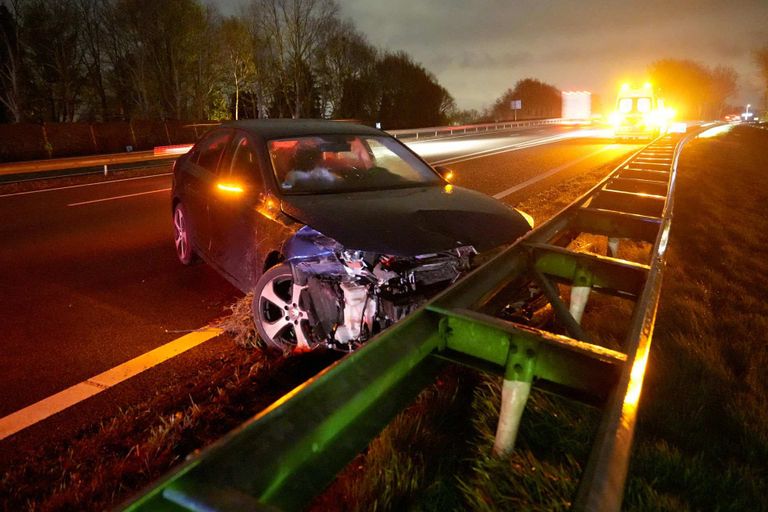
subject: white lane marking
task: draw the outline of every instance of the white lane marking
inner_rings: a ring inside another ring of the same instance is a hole
[[[68,207],[78,206],[109,201],[140,196],[150,194],[163,192],[167,192],[171,190],[171,188],[165,188],[161,189],[130,194],[110,197],[80,202],[68,204]]]
[[[28,191],[4,194],[0,194],[0,198],[47,192],[92,186],[109,184],[135,180],[148,179],[164,176],[168,176],[173,173],[162,173],[146,176],[134,177],[91,183],[74,185],[59,187],[37,190]]]
[[[0,441],[57,413],[139,374],[159,364],[220,335],[223,331],[217,328],[206,328],[188,334],[159,347],[106,371],[94,376],[0,419]]]
[[[587,155],[557,167],[517,185],[509,188],[492,196],[496,199],[501,199],[513,193],[523,189],[535,183],[584,161],[602,152],[615,147],[614,145],[609,145]]]

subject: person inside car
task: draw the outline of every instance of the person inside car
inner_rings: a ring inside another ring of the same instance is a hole
[[[292,190],[304,188],[324,188],[329,186],[339,178],[323,165],[322,158],[322,153],[319,147],[310,143],[305,143],[297,146],[294,153],[293,158],[292,170],[286,173],[282,186],[284,190]]]

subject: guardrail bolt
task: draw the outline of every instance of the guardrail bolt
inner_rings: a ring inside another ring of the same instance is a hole
[[[453,335],[453,330],[447,317],[444,317],[440,319],[438,326],[439,337],[440,341],[438,347],[437,346],[438,351],[443,351],[446,349],[449,338]]]

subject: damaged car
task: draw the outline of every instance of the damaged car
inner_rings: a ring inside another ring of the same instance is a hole
[[[253,320],[263,342],[283,350],[305,350],[321,347],[350,351],[404,317],[471,270],[476,255],[511,243],[532,228],[530,217],[486,195],[450,184],[441,172],[431,167],[402,143],[382,131],[361,125],[321,120],[252,120],[227,123],[209,132],[174,164],[172,203],[174,239],[178,260],[188,265],[200,257],[245,293],[253,292]]]

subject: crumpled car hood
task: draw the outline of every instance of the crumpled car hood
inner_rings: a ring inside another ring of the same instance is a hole
[[[412,256],[448,250],[460,246],[471,245],[481,252],[513,241],[531,229],[528,223],[520,213],[498,201],[481,193],[458,187],[429,186],[431,187],[395,189],[339,194],[297,195],[283,197],[281,207],[286,214],[337,241],[347,248],[400,256]]]

